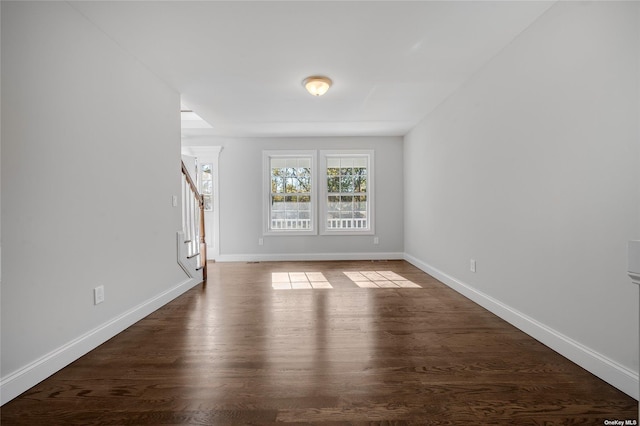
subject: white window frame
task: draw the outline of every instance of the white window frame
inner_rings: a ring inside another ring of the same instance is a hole
[[[267,236],[271,235],[284,236],[309,235],[317,235],[317,182],[318,178],[317,159],[317,150],[264,150],[263,156],[263,235]],[[299,229],[271,229],[271,159],[301,158],[307,157],[311,159],[311,182],[310,205],[310,228],[305,230]]]
[[[375,184],[374,180],[375,174],[374,165],[375,161],[374,154],[374,150],[320,150],[320,165],[318,170],[319,182],[319,207],[320,235],[375,235],[375,204],[374,200]],[[327,181],[328,177],[327,172],[327,158],[336,157],[343,158],[348,157],[367,158],[367,227],[360,229],[351,228],[333,229],[327,228],[328,214],[328,198]]]

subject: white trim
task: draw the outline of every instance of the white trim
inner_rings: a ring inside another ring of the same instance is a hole
[[[194,279],[188,279],[119,315],[88,332],[76,338],[12,373],[0,378],[0,405],[4,404],[37,384],[118,334],[132,325],[192,288],[201,282]]]
[[[263,150],[263,215],[263,236],[303,236],[317,235],[317,152],[316,150]],[[296,158],[307,157],[311,159],[311,187],[310,198],[311,202],[310,215],[310,229],[306,230],[289,229],[285,230],[275,230],[271,229],[270,201],[271,193],[271,158],[288,158],[286,157]],[[219,256],[216,260],[220,260]]]
[[[463,282],[406,253],[404,259],[463,295],[547,346],[578,365],[634,398],[639,399],[639,377],[637,372],[632,371],[592,349],[520,312]]]
[[[320,178],[323,184],[319,186],[318,209],[319,213],[319,229],[320,235],[328,236],[331,235],[375,235],[375,164],[375,150],[320,150],[319,169],[317,174]],[[326,182],[328,177],[327,174],[327,159],[331,157],[367,157],[367,189],[366,193],[367,201],[367,221],[368,227],[362,230],[352,229],[327,229],[327,199],[328,195]]]
[[[294,253],[272,254],[233,254],[221,255],[216,262],[240,262],[271,261],[322,261],[345,260],[404,260],[404,253],[400,252],[381,252],[369,253],[363,252],[361,253]]]

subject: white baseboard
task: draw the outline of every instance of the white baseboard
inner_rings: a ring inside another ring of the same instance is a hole
[[[552,349],[578,365],[634,398],[639,399],[639,378],[638,373],[632,371],[588,347],[518,311],[482,292],[406,253],[404,259],[458,292]]]
[[[400,252],[380,252],[378,253],[296,253],[274,254],[237,254],[219,255],[214,259],[218,262],[242,262],[273,261],[323,261],[346,260],[400,260],[404,259],[404,253]]]
[[[18,370],[0,379],[0,405],[4,404],[19,395],[100,345],[193,287],[201,282],[191,278],[180,283],[173,287],[93,329]]]

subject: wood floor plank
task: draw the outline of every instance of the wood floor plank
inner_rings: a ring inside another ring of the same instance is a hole
[[[184,425],[285,424],[507,425],[517,424],[544,425],[586,424],[602,425],[605,419],[637,420],[637,402],[404,261],[368,262],[324,262],[210,263],[208,285],[198,286],[2,407],[0,414],[2,425]],[[271,279],[286,273],[325,278],[333,288],[274,290]],[[344,272],[405,279],[417,284],[420,288],[361,288]]]

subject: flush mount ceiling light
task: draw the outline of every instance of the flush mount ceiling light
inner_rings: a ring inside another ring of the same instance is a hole
[[[303,85],[310,94],[314,96],[320,96],[326,93],[329,89],[332,83],[331,79],[327,77],[321,76],[310,76],[303,80]]]

